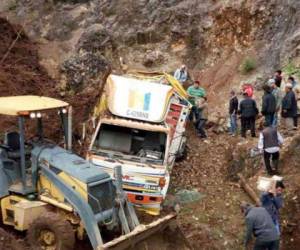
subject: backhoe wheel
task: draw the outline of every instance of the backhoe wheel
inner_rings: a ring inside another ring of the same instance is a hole
[[[40,217],[33,221],[28,230],[27,235],[28,244],[30,244],[31,248],[37,250],[70,250],[74,248],[75,240],[75,234],[71,225],[67,220],[58,214],[51,212],[47,212],[40,215]]]

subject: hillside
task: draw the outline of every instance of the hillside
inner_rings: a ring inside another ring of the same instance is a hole
[[[110,72],[125,73],[130,70],[165,71],[171,73],[182,64],[186,64],[189,71],[190,81],[197,79],[208,92],[208,96],[211,126],[216,125],[217,117],[227,117],[228,93],[233,88],[238,90],[243,83],[253,83],[255,87],[255,96],[260,103],[261,86],[278,69],[283,69],[285,77],[292,73],[299,78],[300,66],[300,1],[296,0],[283,1],[279,0],[145,0],[136,1],[132,0],[2,0],[0,4],[0,84],[1,96],[26,94],[46,95],[63,99],[71,103],[74,108],[74,122],[76,138],[80,138],[83,124],[87,123],[87,142],[91,136],[91,119],[93,110],[102,90],[103,84]],[[261,158],[250,158],[249,151],[257,144],[257,139],[242,140],[238,138],[232,138],[225,133],[209,129],[209,137],[207,141],[199,140],[190,125],[188,132],[188,155],[186,159],[176,164],[173,172],[170,194],[171,199],[178,190],[195,189],[204,196],[197,202],[182,206],[178,218],[178,223],[186,238],[195,249],[242,249],[244,222],[238,206],[242,200],[251,201],[237,182],[236,173],[242,173],[250,184],[255,189],[257,179],[263,172]],[[287,138],[283,151],[281,167],[287,188],[282,216],[283,233],[281,247],[285,250],[297,250],[300,243],[300,178],[299,157],[300,143],[298,130],[293,138]],[[84,145],[88,143],[75,141],[75,146],[78,153],[84,154]],[[0,129],[14,124],[9,120],[0,119]],[[58,131],[52,131],[50,123],[48,130],[54,138]]]

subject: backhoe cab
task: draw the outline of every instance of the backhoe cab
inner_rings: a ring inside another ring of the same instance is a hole
[[[66,250],[73,249],[76,239],[83,239],[88,236],[93,249],[104,249],[117,247],[121,249],[128,247],[129,241],[131,245],[145,238],[170,221],[174,216],[170,215],[145,227],[141,228],[133,207],[127,201],[126,196],[123,192],[121,180],[122,178],[121,167],[117,167],[115,171],[115,180],[114,184],[109,175],[99,168],[71,152],[72,137],[71,130],[71,108],[68,103],[51,98],[35,96],[0,97],[0,115],[15,116],[18,120],[18,131],[11,131],[4,134],[4,142],[0,147],[0,217],[3,224],[11,226],[20,231],[27,231],[27,237],[32,249],[47,249]],[[48,112],[57,113],[61,121],[65,148],[60,147],[45,137],[43,130],[43,121],[47,116]],[[111,231],[117,231],[125,235],[105,244],[100,233],[103,229]],[[32,140],[25,137],[25,124],[36,122],[36,133]]]

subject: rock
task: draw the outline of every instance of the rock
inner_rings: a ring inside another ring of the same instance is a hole
[[[90,86],[88,87],[96,86],[99,90],[102,83],[103,85],[103,78],[104,80],[111,70],[110,64],[107,61],[103,56],[95,53],[82,51],[74,55],[64,62],[61,68],[61,72],[66,78],[67,83],[66,88],[70,90],[72,89],[76,92],[81,91],[85,87]]]
[[[199,200],[204,197],[204,195],[200,193],[196,190],[188,190],[184,189],[179,191],[175,194],[175,200],[180,204],[186,204],[194,202]]]
[[[103,25],[99,24],[93,24],[84,31],[81,36],[77,44],[77,50],[83,50],[89,52],[97,52],[102,54],[105,55],[105,51],[109,49],[112,50],[113,48],[113,43],[112,38],[108,31],[105,29]]]
[[[146,67],[151,67],[160,65],[164,62],[164,58],[163,54],[159,51],[158,50],[154,51],[147,51],[146,55],[143,61],[143,65]]]

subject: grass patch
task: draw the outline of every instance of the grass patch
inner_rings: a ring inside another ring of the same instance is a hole
[[[295,64],[291,62],[289,62],[283,69],[283,70],[286,74],[290,76],[293,75],[297,76],[297,78],[300,78],[300,67],[295,66]]]
[[[257,63],[255,59],[250,57],[248,57],[244,59],[240,67],[240,69],[242,73],[243,74],[247,74],[255,69],[256,69],[257,65]]]
[[[8,7],[8,10],[11,11],[15,11],[17,8],[17,2],[16,1],[12,1]]]

